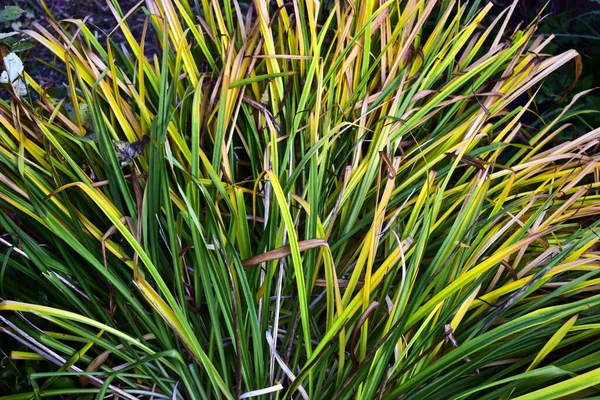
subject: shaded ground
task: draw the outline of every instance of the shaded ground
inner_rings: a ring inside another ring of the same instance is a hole
[[[45,5],[55,21],[60,21],[66,19],[83,19],[87,17],[87,25],[97,37],[101,43],[105,43],[107,35],[111,33],[117,24],[116,19],[104,0],[45,0]],[[19,54],[25,60],[26,71],[40,83],[48,85],[63,83],[64,79],[61,73],[52,69],[49,65],[55,65],[52,53],[41,46],[36,46],[34,51]],[[55,31],[40,0],[6,0],[1,2],[3,6],[16,6],[26,11],[19,19],[0,27],[0,32],[7,32],[22,29],[29,29],[33,23],[38,23],[51,32]],[[126,19],[129,27],[139,41],[146,16],[142,10],[139,9]],[[124,14],[141,2],[137,0],[119,0],[120,7]],[[117,43],[122,43],[124,39],[121,32],[117,30],[111,34],[111,38]],[[154,52],[155,48],[153,38],[148,36],[146,47],[147,52]]]

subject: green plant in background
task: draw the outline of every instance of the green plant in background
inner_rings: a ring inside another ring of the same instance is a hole
[[[28,93],[0,103],[0,225],[2,229],[0,328],[13,371],[21,366],[20,387],[3,399],[21,399],[75,395],[99,399],[110,393],[121,398],[228,398],[495,399],[500,398],[543,399],[594,394],[600,381],[600,326],[598,202],[599,128],[554,146],[548,144],[569,126],[570,108],[583,93],[534,133],[519,122],[534,99],[515,107],[513,101],[579,55],[573,50],[552,56],[543,53],[550,40],[535,34],[534,24],[509,33],[506,28],[516,2],[488,25],[481,25],[492,4],[425,1],[294,2],[274,8],[259,0],[243,7],[236,2],[146,0],[148,19],[140,42],[136,41],[116,0],[109,4],[128,45],[100,42],[81,20],[63,20],[52,33],[38,25],[25,33],[63,61],[66,89],[48,93],[24,72]],[[163,51],[147,59],[145,38],[154,34]]]
[[[15,6],[8,6],[0,10],[0,51],[8,50],[14,52],[20,52],[28,50],[32,48],[32,44],[29,38],[20,34],[19,29],[21,27],[21,23],[17,21],[23,14],[28,18],[33,18],[33,14],[31,12],[27,12]]]
[[[561,49],[574,48],[582,55],[582,65],[567,65],[559,70],[559,79],[549,80],[544,86],[539,100],[547,103],[544,108],[551,110],[563,108],[569,101],[567,90],[581,91],[595,87],[599,76],[600,56],[596,50],[600,35],[597,28],[600,18],[600,1],[581,2],[579,11],[567,9],[545,19],[541,25],[540,34],[553,34],[557,37],[549,46],[547,51],[554,53]],[[576,134],[580,134],[594,127],[600,126],[600,101],[598,95],[585,96],[577,107],[581,110],[594,110],[594,113],[578,113],[577,117],[572,122],[577,130]],[[581,76],[578,80],[573,80],[575,72]]]
[[[553,36],[553,40],[545,49],[545,53],[554,54],[570,49],[576,49],[581,56],[581,62],[571,62],[559,68],[552,78],[545,81],[535,99],[535,107],[531,110],[545,118],[555,118],[570,101],[571,94],[594,88],[600,77],[598,70],[600,55],[596,49],[600,35],[596,28],[600,22],[600,0],[563,0],[550,2],[519,0],[510,25],[513,30],[518,24],[536,19],[540,13],[542,17],[537,20],[538,28],[536,35]],[[571,127],[556,138],[555,143],[561,140],[570,140],[595,127],[600,126],[600,104],[598,95],[590,95],[585,97],[572,108]],[[537,129],[544,125],[540,119],[532,116],[526,120],[531,129]],[[510,5],[514,0],[493,0],[500,10]]]

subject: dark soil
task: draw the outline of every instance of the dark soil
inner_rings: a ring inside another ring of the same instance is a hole
[[[3,0],[1,6],[16,6],[26,11],[19,19],[0,27],[0,32],[8,32],[16,30],[31,29],[34,23],[38,23],[51,33],[55,32],[52,21],[64,27],[70,27],[68,22],[60,22],[69,19],[86,19],[86,25],[96,36],[100,43],[106,43],[108,36],[116,46],[125,42],[124,38],[119,29],[114,30],[117,25],[117,20],[104,0],[44,0],[51,15],[50,17],[43,8],[40,0]],[[61,65],[56,65],[52,52],[37,44],[31,51],[19,54],[25,63],[25,69],[37,82],[46,86],[57,85],[64,82],[65,78],[62,73],[53,69],[52,65],[61,69]],[[146,4],[137,0],[118,0],[123,14],[127,14],[133,7],[137,9],[126,19],[129,28],[139,41],[146,17],[141,7]],[[146,40],[146,51],[151,54],[156,52],[154,37],[148,36]]]

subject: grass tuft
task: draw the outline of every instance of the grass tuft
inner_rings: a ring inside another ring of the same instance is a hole
[[[599,248],[600,128],[559,142],[580,112],[575,106],[583,91],[564,109],[528,124],[540,85],[563,65],[580,62],[576,50],[553,55],[543,52],[553,38],[536,35],[535,23],[509,32],[508,23],[517,1],[490,20],[492,4],[426,1],[293,2],[289,3],[147,0],[137,9],[123,11],[116,0],[108,3],[125,43],[97,37],[81,20],[52,21],[52,32],[37,24],[24,33],[56,55],[67,85],[43,88],[25,72],[26,95],[5,84],[12,98],[0,102],[0,226],[2,230],[0,326],[8,371],[0,380],[20,382],[3,400],[77,395],[81,398],[239,399],[244,398],[473,399],[582,397],[598,393],[600,340]],[[129,29],[127,17],[135,13],[146,13],[142,35]],[[158,42],[158,54],[147,55],[146,41]]]

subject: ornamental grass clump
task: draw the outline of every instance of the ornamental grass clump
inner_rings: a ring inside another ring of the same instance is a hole
[[[581,66],[575,50],[555,55],[543,53],[552,38],[536,35],[536,25],[506,30],[514,7],[492,11],[492,4],[418,0],[337,2],[294,1],[289,3],[147,0],[138,10],[122,10],[115,0],[108,3],[123,41],[100,37],[83,20],[50,21],[50,31],[38,23],[22,33],[53,53],[65,82],[42,86],[24,71],[19,89],[3,84],[13,97],[0,103],[0,224],[1,228],[0,317],[4,378],[13,388],[8,400],[75,395],[79,398],[262,399],[470,399],[583,397],[597,392],[600,381],[599,191],[600,129],[579,133],[573,141],[560,139],[583,112],[574,102],[550,118],[540,114],[531,124],[537,89],[552,72],[565,65]],[[135,12],[146,12],[146,23],[138,32],[128,28],[127,17]]]

